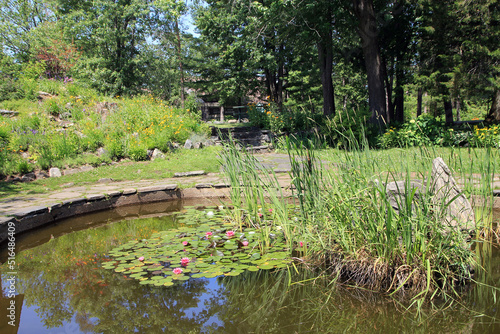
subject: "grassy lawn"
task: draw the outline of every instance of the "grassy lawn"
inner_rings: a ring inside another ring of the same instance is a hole
[[[219,147],[208,147],[198,150],[179,150],[175,153],[167,155],[165,159],[158,159],[154,161],[138,162],[129,161],[120,163],[115,165],[109,165],[98,167],[90,171],[77,173],[70,175],[65,175],[59,178],[49,178],[27,183],[12,183],[0,182],[0,198],[13,197],[19,194],[37,194],[60,189],[61,185],[68,183],[74,183],[75,186],[95,183],[102,178],[110,178],[116,181],[128,181],[150,179],[162,180],[161,179],[173,177],[175,172],[182,172],[199,170],[203,170],[208,173],[219,172],[219,164],[217,159],[217,155],[221,148]]]
[[[381,171],[387,172],[400,170],[402,165],[411,172],[422,173],[428,171],[432,166],[432,161],[437,157],[441,157],[450,168],[453,174],[457,176],[466,175],[472,173],[476,174],[493,173],[497,174],[500,173],[500,154],[498,149],[474,148],[427,147],[408,147],[410,148],[376,149],[372,149],[360,152],[334,149],[318,150],[318,156],[322,161],[326,161],[340,163],[346,163],[355,159],[364,159],[372,161],[371,165],[375,169],[374,172]]]

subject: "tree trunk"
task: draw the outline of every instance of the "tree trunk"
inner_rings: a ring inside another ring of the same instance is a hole
[[[418,89],[417,102],[417,117],[419,117],[422,113],[422,88],[420,88]]]
[[[395,99],[394,103],[395,107],[395,120],[400,123],[404,122],[404,88],[398,85],[395,89]]]
[[[448,124],[452,124],[453,122],[453,109],[452,104],[450,100],[445,98],[443,102],[444,102],[445,116],[445,122]]]
[[[386,121],[388,125],[396,120],[394,110],[395,107],[392,101],[392,95],[393,91],[392,90],[394,79],[394,75],[389,76],[387,70],[387,63],[385,59],[386,58],[382,58],[382,75],[384,79],[385,85],[385,102],[387,110],[387,116]]]
[[[460,115],[461,107],[460,98],[458,95],[455,101],[456,118],[456,121],[461,121],[461,113]]]
[[[175,31],[177,39],[177,51],[179,64],[180,78],[180,89],[181,105],[183,109],[184,107],[185,98],[184,93],[184,79],[183,66],[182,59],[181,44],[181,40],[180,31],[178,23],[178,19],[176,19],[175,22]]]
[[[362,42],[363,55],[364,55],[368,81],[369,101],[369,106],[371,113],[370,122],[378,125],[381,130],[385,126],[387,114],[385,95],[385,91],[382,74],[382,67],[379,47],[378,42],[378,35],[377,24],[373,4],[373,0],[353,0],[354,12],[359,21],[359,32]]]
[[[396,64],[396,88],[394,89],[395,93],[395,99],[394,103],[395,107],[395,120],[398,122],[404,122],[404,98],[403,79],[404,75],[402,69],[402,65],[401,64]],[[399,59],[396,60],[399,63]]]
[[[320,71],[323,95],[323,114],[326,116],[333,116],[335,112],[334,93],[332,77],[333,65],[333,49],[331,43],[331,31],[328,41],[323,40],[317,44],[319,60]]]
[[[494,95],[491,108],[485,120],[488,122],[500,122],[500,89],[496,89]]]

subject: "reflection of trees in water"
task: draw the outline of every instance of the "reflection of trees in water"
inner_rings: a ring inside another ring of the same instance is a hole
[[[201,297],[206,291],[207,280],[197,280],[189,281],[178,287],[162,288],[146,287],[138,284],[137,280],[129,280],[111,271],[99,268],[99,263],[105,259],[103,255],[116,245],[117,239],[124,240],[149,237],[152,232],[172,227],[176,224],[169,218],[164,218],[162,222],[157,219],[145,219],[109,225],[102,228],[77,232],[60,237],[36,248],[19,253],[18,260],[20,264],[18,288],[21,293],[26,293],[25,302],[27,306],[37,305],[36,311],[45,327],[50,328],[59,327],[65,322],[71,322],[73,317],[80,326],[80,331],[100,333],[153,333],[200,332],[200,328],[214,313],[210,310],[186,314],[185,310],[197,307]]]
[[[219,315],[226,325],[224,333],[244,333],[248,332],[265,333],[303,333],[307,332],[326,333],[348,332],[353,333],[382,332],[388,331],[401,333],[458,332],[499,333],[498,300],[494,304],[492,289],[484,292],[490,296],[487,302],[478,303],[479,299],[471,293],[467,295],[470,300],[466,304],[464,300],[452,301],[437,301],[432,305],[426,302],[417,314],[414,307],[405,312],[410,303],[404,296],[390,297],[353,288],[329,285],[329,280],[305,281],[314,275],[306,272],[290,275],[286,270],[273,274],[269,272],[249,273],[242,276],[224,278],[226,305]],[[475,305],[477,310],[496,309],[492,318],[484,319],[476,317],[479,313],[471,309]],[[304,282],[289,286],[289,282]]]
[[[82,332],[107,333],[155,333],[198,332],[202,326],[214,313],[209,310],[187,315],[185,309],[196,308],[200,300],[200,296],[206,292],[205,286],[208,281],[200,280],[188,281],[185,285],[166,288],[146,287],[138,284],[137,280],[127,280],[107,270],[81,266],[72,273],[73,279],[64,281],[65,274],[57,275],[47,274],[43,271],[34,271],[29,275],[21,275],[20,289],[27,292],[26,304],[39,306],[36,311],[47,328],[60,327],[64,321],[70,321],[74,314]]]

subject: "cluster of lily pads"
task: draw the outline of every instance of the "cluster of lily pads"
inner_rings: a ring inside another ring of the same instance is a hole
[[[104,263],[102,268],[109,269],[137,280],[142,284],[158,286],[171,286],[178,282],[182,282],[194,278],[211,278],[219,276],[237,276],[246,271],[268,270],[287,267],[290,262],[290,253],[285,244],[284,237],[280,231],[272,231],[268,228],[239,228],[225,218],[223,211],[218,210],[208,211],[189,209],[184,215],[178,216],[180,228],[155,233],[149,239],[133,240],[113,249],[108,255],[113,259]]]

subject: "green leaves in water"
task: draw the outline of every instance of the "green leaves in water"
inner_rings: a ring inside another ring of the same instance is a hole
[[[183,282],[192,278],[211,278],[223,275],[228,276],[237,276],[246,271],[268,270],[286,267],[290,261],[289,252],[285,245],[282,232],[270,231],[269,228],[259,229],[248,228],[242,231],[237,231],[232,223],[226,222],[221,211],[204,211],[189,209],[185,214],[178,216],[180,228],[174,230],[162,231],[152,235],[150,239],[137,241],[130,241],[112,250],[109,254],[114,260],[104,263],[103,268],[108,269],[137,280],[143,285],[164,286],[171,286],[178,282]],[[262,249],[262,238],[266,238],[266,249]]]

